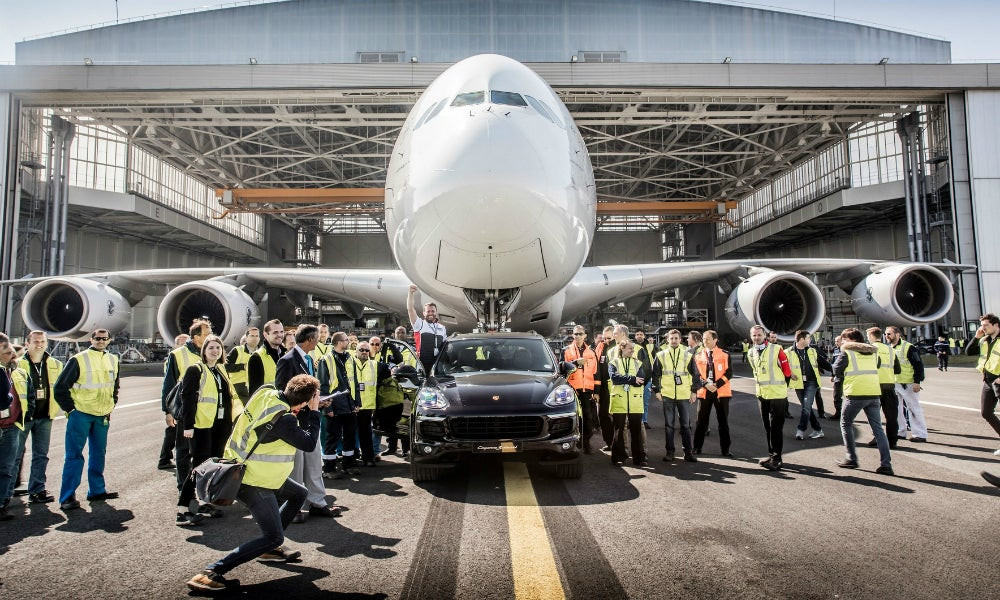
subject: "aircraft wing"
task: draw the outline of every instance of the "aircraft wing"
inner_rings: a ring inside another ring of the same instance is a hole
[[[672,288],[682,288],[682,299],[688,299],[699,292],[701,286],[718,285],[726,292],[733,290],[727,308],[727,316],[734,327],[773,320],[770,328],[785,332],[791,327],[817,330],[825,317],[824,299],[816,283],[836,285],[852,296],[854,311],[867,320],[888,324],[911,325],[934,321],[946,314],[954,298],[952,277],[960,271],[975,270],[974,266],[949,263],[909,263],[856,259],[738,259],[730,260],[583,267],[565,289],[564,318],[569,319],[586,313],[596,306],[633,300],[648,301],[654,292]]]

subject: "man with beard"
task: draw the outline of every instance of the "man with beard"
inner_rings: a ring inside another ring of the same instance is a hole
[[[408,290],[407,304],[408,313],[414,334],[414,344],[420,361],[428,375],[447,335],[445,326],[438,321],[437,305],[433,303],[425,303],[423,309],[423,318],[418,317],[415,307],[415,295],[418,291],[417,285],[411,285]]]

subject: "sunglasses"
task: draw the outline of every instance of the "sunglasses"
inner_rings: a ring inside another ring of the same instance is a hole
[[[573,336],[584,336],[587,334],[583,333],[573,333]]]
[[[368,353],[369,351],[369,349],[357,349],[356,352],[361,353]]]
[[[95,341],[109,341],[110,339],[110,337],[93,337],[92,340]]]

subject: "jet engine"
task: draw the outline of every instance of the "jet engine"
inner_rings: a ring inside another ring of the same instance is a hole
[[[954,297],[953,287],[947,276],[938,269],[926,265],[908,264],[896,264],[872,273],[855,286],[852,292],[852,307],[861,320],[889,325],[908,326],[927,324],[943,318],[951,308]]]
[[[130,320],[131,306],[120,293],[104,283],[76,277],[61,277],[44,281],[30,288],[22,302],[22,315],[25,325],[32,330],[45,331],[50,339],[64,341],[81,341],[87,339],[92,331],[99,328],[106,328],[112,335],[124,331]]]
[[[159,331],[169,345],[179,333],[187,333],[192,322],[197,318],[205,318],[211,321],[214,333],[220,336],[228,347],[237,343],[248,328],[257,325],[259,318],[258,306],[242,289],[221,281],[195,281],[180,285],[169,292],[163,299],[157,312],[157,323]]]
[[[825,302],[819,288],[803,275],[784,271],[764,271],[756,274],[743,281],[731,293],[726,304],[726,316],[731,326],[741,335],[746,335],[753,324],[761,324],[766,330],[776,332],[782,342],[794,341],[794,332],[800,329],[814,331],[820,329],[825,317]]]

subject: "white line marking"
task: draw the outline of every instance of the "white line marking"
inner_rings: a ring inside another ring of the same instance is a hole
[[[920,405],[926,405],[942,407],[975,412],[980,412],[980,408],[975,408],[965,407],[947,404],[924,401],[920,401]]]
[[[157,398],[151,400],[143,401],[130,404],[122,405],[115,407],[114,411],[117,411],[132,407],[137,406],[145,405],[157,402],[161,402],[161,399]],[[64,419],[66,418],[65,414],[56,417],[54,420]]]

